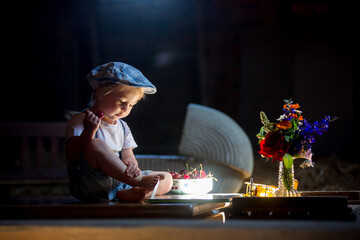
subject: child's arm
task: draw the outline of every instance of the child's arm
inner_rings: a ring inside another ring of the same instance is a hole
[[[71,138],[67,141],[65,145],[66,145],[65,150],[66,148],[67,159],[69,163],[71,163],[79,159],[79,158],[84,150],[85,146],[93,139],[98,128],[101,122],[101,119],[96,116],[92,112],[87,110],[83,121],[84,129],[80,136],[75,136]]]
[[[121,152],[122,159],[125,165],[127,166],[126,173],[128,177],[136,177],[141,174],[141,170],[138,167],[138,163],[133,152],[132,148],[126,148],[128,149],[123,149]]]

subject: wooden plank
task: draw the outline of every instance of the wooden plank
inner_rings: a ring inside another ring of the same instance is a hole
[[[44,154],[43,138],[39,136],[37,137],[36,138],[36,169],[41,169],[43,168]]]
[[[29,143],[28,138],[27,136],[23,136],[22,139],[22,146],[21,150],[22,160],[22,167],[24,170],[28,170],[29,168]]]
[[[262,197],[250,197],[234,198],[232,202],[232,206],[234,209],[253,208],[295,208],[293,209],[300,208],[327,209],[328,208],[346,208],[348,204],[346,197],[337,196],[339,197],[272,197],[268,198]]]
[[[209,210],[214,211],[214,210],[223,209],[229,206],[230,206],[230,204],[226,202],[221,202],[223,203],[211,203],[201,204],[197,204],[193,206],[193,214],[194,216],[198,216],[206,214],[210,212]]]
[[[303,196],[345,196],[349,200],[359,201],[360,199],[360,191],[358,190],[352,190],[348,191],[302,191],[299,193]]]
[[[5,239],[40,240],[44,239],[63,240],[74,239],[78,240],[99,239],[106,239],[117,240],[123,238],[129,240],[147,240],[151,239],[164,240],[205,239],[217,239],[228,240],[241,239],[262,240],[267,239],[288,240],[290,235],[292,240],[317,239],[336,240],[340,239],[345,240],[351,240],[358,239],[360,232],[358,225],[354,223],[346,224],[323,222],[310,222],[308,223],[300,222],[296,224],[290,221],[238,221],[224,224],[200,221],[187,221],[172,219],[166,221],[162,220],[155,220],[143,222],[136,224],[127,220],[100,220],[92,219],[77,222],[69,220],[37,220],[18,223],[14,222],[9,223],[0,227],[0,239]]]
[[[63,137],[65,136],[65,132],[66,122],[33,122],[35,123],[29,122],[17,122],[13,123],[0,123],[0,130],[2,135],[7,136],[31,136],[35,137],[40,136],[52,136]]]
[[[56,170],[58,165],[59,158],[58,156],[59,152],[58,147],[58,141],[57,137],[53,136],[50,138],[51,142],[50,152],[51,162],[51,168],[52,170]]]
[[[348,207],[343,209],[316,209],[296,208],[298,209],[288,208],[290,209],[285,208],[279,209],[280,208],[272,209],[271,208],[265,209],[242,209],[242,211],[237,211],[235,212],[231,211],[228,215],[229,218],[236,219],[274,219],[311,220],[326,220],[349,221],[355,221],[356,217],[351,208]]]
[[[0,207],[1,219],[15,219],[54,218],[58,219],[65,218],[187,218],[200,217],[205,213],[221,208],[225,207],[225,203],[197,204],[156,204],[136,203],[114,202],[88,203],[76,202],[72,203],[59,205],[10,205],[2,204]]]
[[[66,169],[59,169],[55,171],[53,171],[46,169],[41,169],[36,171],[32,170],[26,171],[27,170],[19,171],[15,171],[2,173],[0,176],[0,185],[13,184],[18,185],[23,184],[48,183],[63,182],[68,179],[68,174]]]
[[[230,218],[270,219],[317,219],[319,220],[324,219],[331,220],[352,221],[356,220],[356,217],[348,206],[347,198],[342,196],[332,197],[325,196],[327,197],[282,197],[262,198],[260,197],[234,198],[230,209],[228,209],[228,214]]]
[[[43,179],[36,178],[22,179],[0,179],[0,186],[3,185],[3,186],[14,185],[40,185],[55,184],[53,183],[60,184],[66,184],[70,181],[66,177],[62,178],[56,177],[56,178],[52,176],[51,178]]]

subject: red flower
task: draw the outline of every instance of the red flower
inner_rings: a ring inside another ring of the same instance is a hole
[[[260,149],[259,153],[263,156],[268,158],[272,158],[272,160],[282,161],[283,157],[287,152],[289,148],[289,145],[282,134],[278,132],[269,132],[265,137],[260,143]]]

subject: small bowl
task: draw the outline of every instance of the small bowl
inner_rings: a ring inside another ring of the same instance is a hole
[[[170,193],[177,194],[205,194],[209,192],[213,189],[213,179],[211,178],[204,178],[202,179],[173,179],[173,185],[171,189]]]

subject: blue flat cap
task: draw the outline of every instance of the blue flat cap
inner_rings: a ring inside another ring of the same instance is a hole
[[[126,85],[134,87],[141,87],[145,89],[144,94],[152,94],[156,93],[156,87],[136,68],[125,63],[119,62],[110,62],[99,66],[95,68],[88,74],[87,78],[90,84],[94,90],[97,86],[107,82],[112,82]]]

